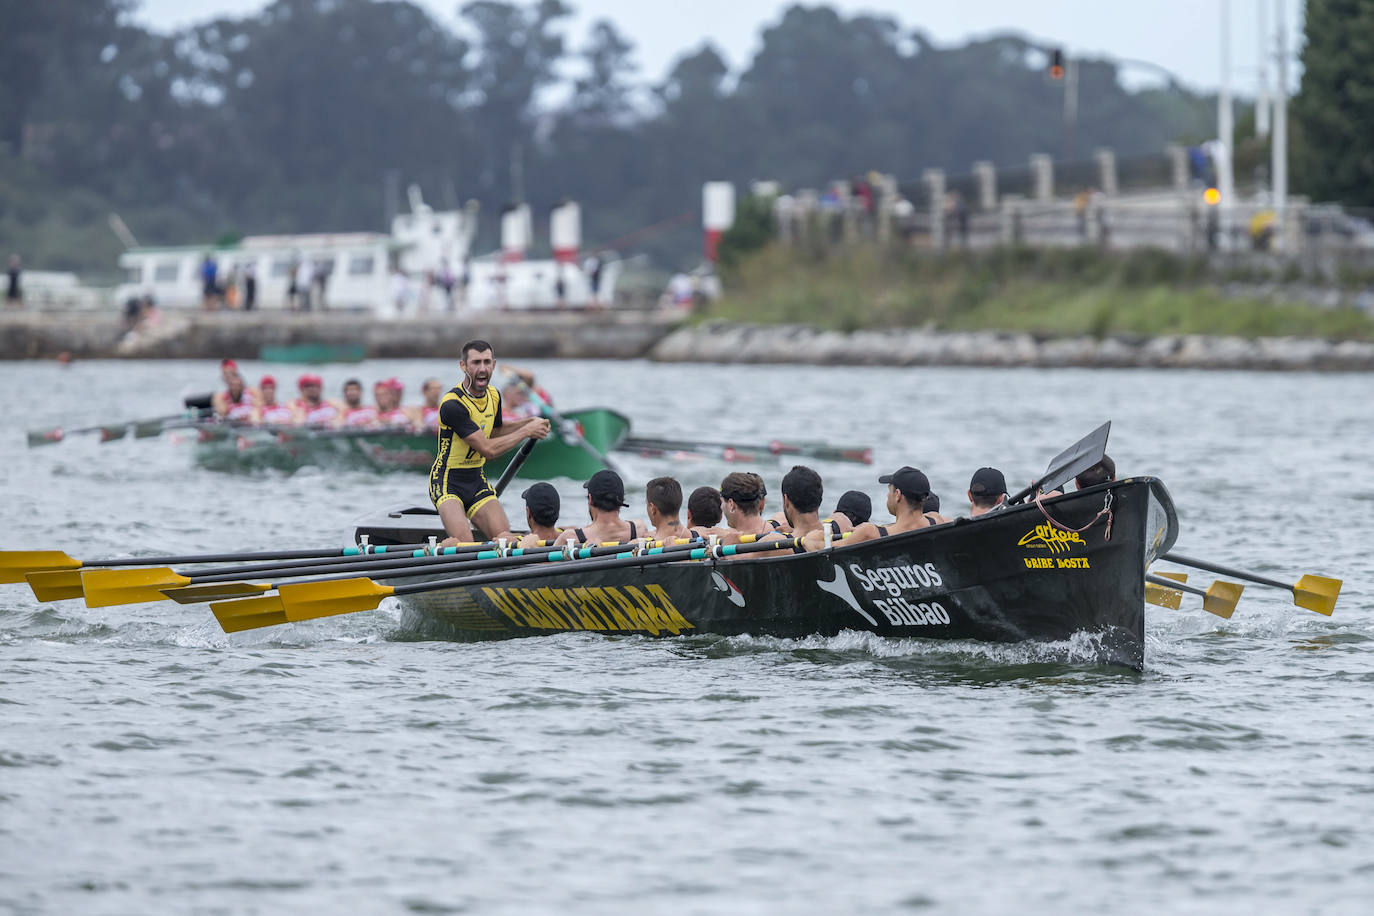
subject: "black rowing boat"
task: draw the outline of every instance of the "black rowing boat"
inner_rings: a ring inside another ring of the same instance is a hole
[[[466,641],[578,631],[672,635],[695,633],[797,637],[866,631],[888,636],[1004,642],[1065,640],[1077,633],[1093,634],[1100,660],[1141,670],[1144,663],[1144,585],[1148,564],[1175,544],[1178,520],[1167,489],[1157,478],[1135,477],[953,523],[810,554],[758,555],[732,560],[687,561],[580,571],[575,560],[553,574],[472,587],[455,586],[401,597],[406,626],[426,635]],[[372,544],[415,543],[442,532],[432,509],[393,510],[358,524],[352,540],[366,536]]]

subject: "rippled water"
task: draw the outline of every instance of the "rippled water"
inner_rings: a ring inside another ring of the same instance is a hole
[[[755,440],[797,437],[876,446],[879,465],[919,464],[954,511],[972,468],[993,463],[1021,482],[1104,418],[1114,419],[1111,452],[1124,472],[1155,473],[1169,484],[1183,520],[1179,549],[1291,579],[1310,571],[1346,579],[1333,619],[1293,608],[1282,594],[1249,588],[1233,620],[1150,607],[1146,672],[1094,667],[1086,644],[996,646],[846,635],[832,639],[559,637],[463,645],[407,639],[391,609],[226,637],[205,608],[167,603],[92,610],[78,602],[38,605],[22,586],[0,586],[0,911],[69,913],[352,911],[368,912],[789,913],[929,910],[957,912],[1366,912],[1374,895],[1374,627],[1368,376],[661,366],[638,363],[533,363],[564,406],[614,405],[643,433]],[[198,470],[172,438],[25,448],[23,429],[170,413],[181,391],[213,380],[212,363],[0,364],[0,548],[60,546],[77,556],[336,544],[347,521],[382,504],[424,499],[424,477],[323,472],[235,477]],[[425,374],[453,374],[451,363],[374,362],[325,370],[327,384],[399,374],[414,393]],[[830,502],[851,486],[879,495],[878,468],[821,464]],[[687,486],[717,482],[727,467],[708,462],[671,468]],[[633,458],[626,468],[638,484],[670,468]],[[559,482],[567,506],[578,505],[578,482]],[[783,466],[762,468],[774,494]]]

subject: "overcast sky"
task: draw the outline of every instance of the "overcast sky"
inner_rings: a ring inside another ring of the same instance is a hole
[[[875,12],[895,18],[904,28],[924,30],[936,43],[949,44],[999,31],[1014,30],[1047,43],[1061,43],[1068,52],[1145,60],[1164,66],[1193,87],[1214,89],[1220,82],[1220,11],[1224,0],[1152,0],[1126,3],[1119,0],[921,0],[860,2],[833,0],[828,4],[849,13]],[[676,57],[710,39],[723,53],[733,69],[742,69],[757,48],[761,26],[776,21],[789,3],[772,0],[697,0],[673,5],[652,0],[567,0],[578,12],[568,31],[574,48],[581,47],[590,22],[607,17],[635,43],[642,76],[658,82]],[[1261,4],[1269,10],[1269,25],[1273,28],[1275,3],[1284,4],[1293,53],[1300,41],[1302,0],[1229,0],[1232,19],[1232,78],[1235,91],[1253,95],[1260,49],[1256,14]],[[262,9],[265,0],[143,0],[137,19],[159,30],[169,30],[220,15],[242,15]],[[443,22],[455,25],[461,0],[415,0]],[[1296,66],[1291,66],[1292,82],[1296,86]]]

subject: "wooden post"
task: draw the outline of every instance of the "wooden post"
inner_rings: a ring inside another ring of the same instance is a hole
[[[997,190],[996,169],[991,161],[981,160],[973,163],[972,170],[976,178],[978,189],[978,206],[983,211],[990,211],[997,208]]]
[[[1033,180],[1033,196],[1036,201],[1047,202],[1053,199],[1054,187],[1053,160],[1048,154],[1033,154],[1030,158],[1029,163]]]

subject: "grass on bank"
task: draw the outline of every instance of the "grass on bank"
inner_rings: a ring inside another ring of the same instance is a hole
[[[1022,331],[1045,336],[1207,334],[1249,337],[1286,336],[1374,340],[1374,317],[1354,308],[1329,309],[1301,303],[1274,303],[1224,296],[1208,279],[1205,261],[1156,250],[1109,254],[1090,248],[1059,250],[1005,249],[974,253],[887,253],[863,248],[825,255],[803,254],[772,245],[741,259],[726,275],[727,298],[712,307],[706,317],[764,324],[795,323],[840,330],[929,326],[936,329]]]

